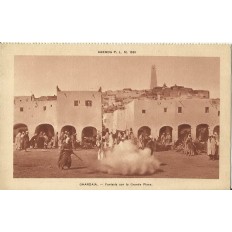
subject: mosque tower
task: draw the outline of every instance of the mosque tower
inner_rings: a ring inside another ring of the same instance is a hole
[[[157,87],[157,82],[156,69],[155,65],[152,65],[151,72],[151,76],[150,89],[154,89],[152,88]]]

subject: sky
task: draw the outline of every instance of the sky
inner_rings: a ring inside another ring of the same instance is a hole
[[[150,89],[151,68],[152,64],[156,66],[157,80],[158,86],[162,86],[165,82],[167,86],[179,85],[195,89],[210,90],[210,98],[220,98],[220,59],[216,57],[179,57],[131,56],[42,56],[15,56],[14,69],[14,92],[15,96],[29,96],[33,93],[36,97],[43,96],[52,95],[56,94],[56,86],[58,85],[61,90],[69,91],[74,90],[98,90],[101,86],[103,91],[127,88],[138,89]]]

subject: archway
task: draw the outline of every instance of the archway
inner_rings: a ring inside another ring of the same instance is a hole
[[[199,124],[196,128],[196,138],[201,142],[206,142],[208,140],[209,132],[209,126],[206,124]]]
[[[84,148],[93,148],[96,144],[97,133],[97,129],[94,127],[88,126],[90,127],[85,127],[82,131],[82,143]]]
[[[27,131],[28,131],[28,129],[27,125],[22,123],[17,123],[19,124],[15,124],[13,127],[13,143],[15,140],[16,135],[20,132]]]
[[[82,131],[82,139],[85,138],[92,138],[97,136],[97,129],[94,127],[88,126],[90,127],[85,127]]]
[[[173,128],[169,126],[163,126],[159,131],[159,139],[161,139],[161,136],[165,138],[165,143],[170,144],[168,143],[172,142],[172,132]]]
[[[35,133],[38,135],[42,133],[42,134],[45,133],[48,137],[49,139],[53,137],[54,135],[54,129],[52,125],[50,124],[41,124],[37,126],[35,130]]]
[[[145,135],[149,135],[147,136],[151,135],[151,130],[148,126],[145,126],[141,127],[138,131],[138,138],[143,132]]]
[[[182,141],[186,140],[184,139],[189,135],[187,134],[191,134],[191,126],[188,124],[182,124],[178,126],[178,140]]]
[[[218,125],[216,126],[215,126],[213,130],[213,134],[217,133],[218,137],[220,137],[220,126]]]
[[[63,133],[67,131],[67,133],[68,131],[70,135],[77,133],[76,132],[76,130],[74,126],[68,125],[64,125],[66,126],[62,127],[61,132],[63,132]]]

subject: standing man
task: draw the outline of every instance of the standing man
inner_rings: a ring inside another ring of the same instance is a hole
[[[165,143],[165,133],[162,133],[161,138],[161,144],[164,145]]]
[[[216,131],[215,133],[214,131],[214,135],[216,143],[216,159],[219,159],[219,136]]]
[[[44,148],[47,149],[48,147],[48,137],[44,131],[43,135],[44,141]]]
[[[21,136],[21,132],[18,132],[18,133],[15,138],[15,146],[16,150],[20,150],[20,144]]]
[[[144,147],[144,139],[143,134],[142,132],[139,136],[138,141],[138,145],[139,149],[143,149]]]
[[[54,148],[58,148],[58,140],[59,142],[58,132],[56,132],[54,140]]]
[[[153,155],[154,147],[154,143],[151,136],[149,136],[147,137],[147,141],[145,147],[145,148],[149,148],[151,151],[151,157]]]
[[[76,133],[72,134],[71,137],[72,149],[75,150],[76,148]]]
[[[214,134],[212,137],[211,135],[210,149],[211,152],[212,160],[216,160],[216,140]]]
[[[26,152],[27,150],[27,149],[29,146],[29,138],[28,131],[26,131],[26,132],[23,139],[23,145],[24,143],[23,147]]]
[[[20,138],[20,150],[23,150],[24,148],[24,140],[25,132],[23,131]]]
[[[37,147],[36,146],[37,137],[37,133],[35,133],[34,136],[33,135],[30,141],[30,144],[32,147],[33,148]]]

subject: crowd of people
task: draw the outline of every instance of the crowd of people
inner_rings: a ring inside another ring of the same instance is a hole
[[[31,148],[38,149],[36,148],[43,149],[60,148],[67,137],[70,137],[71,142],[73,150],[74,149],[76,149],[80,143],[77,139],[76,137],[76,133],[71,134],[69,131],[61,132],[60,136],[58,136],[58,132],[53,136],[48,136],[47,132],[41,131],[39,133],[35,133],[29,140],[29,136],[28,131],[19,131],[15,138],[15,144],[16,150],[24,150],[28,148]]]
[[[29,148],[30,144],[29,146],[29,138],[28,131],[22,131],[18,132],[18,133],[15,138],[15,142],[16,150],[26,150],[24,151],[28,150],[26,149]]]
[[[166,132],[163,132],[160,137],[159,137],[157,141],[161,143],[159,144],[166,146],[170,145],[171,141],[172,143],[172,138],[170,132],[164,133]]]
[[[54,148],[58,148],[62,150],[62,147],[69,145],[71,149],[75,150],[78,148],[88,149],[96,147],[98,148],[98,155],[99,159],[103,156],[104,150],[113,148],[116,145],[129,139],[133,144],[137,145],[139,149],[149,148],[151,151],[151,156],[155,150],[156,151],[163,150],[159,148],[169,149],[173,148],[177,151],[182,151],[185,155],[190,156],[201,154],[203,152],[207,152],[210,160],[216,160],[219,155],[219,137],[216,131],[213,135],[209,136],[207,142],[202,143],[199,139],[193,140],[190,133],[186,133],[184,137],[176,141],[177,142],[172,143],[172,137],[169,132],[165,132],[161,133],[157,139],[151,137],[147,131],[143,131],[139,134],[138,139],[134,134],[132,128],[122,131],[111,132],[106,128],[103,132],[97,131],[97,134],[91,137],[83,137],[81,142],[77,138],[77,134],[66,131],[62,131],[58,136],[58,132],[53,136],[49,136],[43,131],[34,134],[30,140],[28,131],[19,131],[15,138],[15,146],[16,150],[26,150],[31,147],[32,148],[40,148],[45,149]]]
[[[191,134],[189,133],[184,136],[182,140],[178,140],[174,143],[174,147],[178,153],[179,152],[182,151],[185,155],[190,156],[199,155],[203,153],[207,153],[207,156],[208,154],[210,160],[214,160],[218,159],[219,155],[219,137],[217,133],[215,132],[213,135],[209,136],[207,142],[202,141],[198,138],[194,140],[192,138]]]
[[[100,131],[97,132],[96,142],[98,147],[99,145],[99,143],[102,142],[102,144],[105,148],[110,147],[110,148],[117,144],[126,140],[131,140],[134,144],[135,137],[133,132],[132,129],[123,131],[116,131],[115,134],[112,130],[110,133],[108,128],[107,127],[104,131],[103,129],[102,135]]]
[[[175,144],[177,145],[177,149],[175,150],[179,151],[183,151],[184,154],[188,156],[192,156],[200,154],[200,150],[198,150],[199,145],[198,147],[197,145],[198,141],[193,141],[192,137],[190,133],[186,134],[182,140],[183,141],[177,141]]]
[[[111,132],[107,129],[101,134],[99,131],[97,134],[96,144],[99,149],[98,152],[98,158],[99,160],[103,159],[105,155],[105,151],[108,149],[112,149],[114,146],[124,142],[125,141],[130,141],[132,144],[137,145],[139,149],[143,149],[148,148],[151,150],[151,155],[153,154],[154,148],[154,142],[151,136],[149,136],[144,130],[140,135],[138,139],[137,139],[133,132],[132,128],[131,128],[124,131],[116,131],[115,133]]]
[[[49,137],[46,132],[41,131],[39,134],[35,133],[30,140],[30,145],[31,147],[36,149],[37,148],[42,148],[46,149],[54,147],[55,141],[54,142],[54,137]]]

